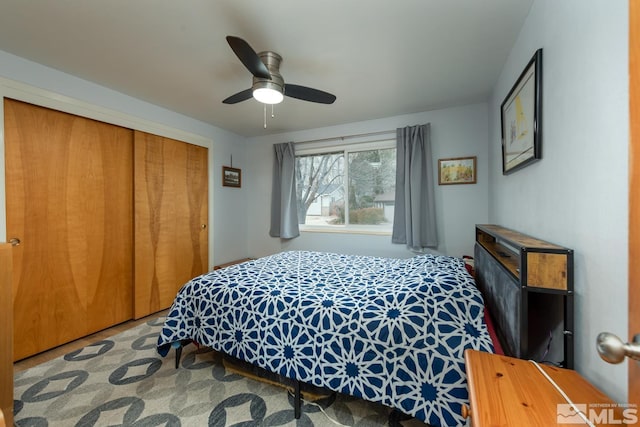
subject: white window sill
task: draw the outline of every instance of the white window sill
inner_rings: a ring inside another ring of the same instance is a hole
[[[349,234],[363,234],[368,235],[391,236],[392,232],[391,230],[382,230],[373,228],[361,227],[332,227],[310,226],[306,226],[300,225],[300,232],[307,233],[305,232],[314,233],[326,233]]]

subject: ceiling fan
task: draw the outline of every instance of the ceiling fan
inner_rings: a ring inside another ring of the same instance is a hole
[[[236,55],[253,76],[252,87],[230,96],[221,102],[228,104],[235,104],[249,99],[253,97],[258,101],[267,104],[278,104],[287,96],[306,101],[325,104],[331,104],[337,99],[334,95],[320,90],[298,85],[285,83],[279,71],[282,58],[279,54],[269,51],[256,53],[246,41],[238,37],[227,35],[226,40]]]

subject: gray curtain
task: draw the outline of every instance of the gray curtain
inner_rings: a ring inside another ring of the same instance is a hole
[[[431,153],[430,130],[430,124],[397,128],[397,159],[395,208],[392,238],[392,243],[404,243],[410,249],[434,248],[438,246],[434,196],[434,173]]]
[[[290,239],[299,236],[296,194],[295,165],[295,150],[293,142],[288,143],[274,144],[275,157],[274,155],[271,213],[271,225],[269,234],[273,237],[279,237],[285,239]]]

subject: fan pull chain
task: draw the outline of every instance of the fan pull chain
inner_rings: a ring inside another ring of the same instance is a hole
[[[263,126],[265,130],[267,127],[267,104],[263,104]],[[271,118],[273,118],[275,117],[274,110],[274,104],[271,104]]]

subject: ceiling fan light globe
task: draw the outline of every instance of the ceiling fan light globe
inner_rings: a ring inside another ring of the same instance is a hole
[[[269,104],[277,104],[283,101],[284,96],[283,96],[282,92],[269,88],[258,88],[253,90],[253,97],[258,101],[262,103]]]

